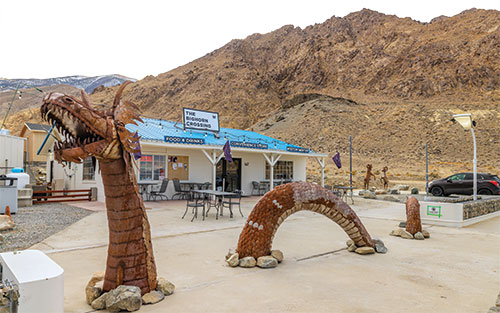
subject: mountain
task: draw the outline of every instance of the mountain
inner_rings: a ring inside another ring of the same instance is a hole
[[[122,84],[124,81],[129,80],[136,81],[135,79],[127,78],[126,76],[116,75],[106,75],[90,77],[75,75],[77,76],[70,76],[53,78],[43,79],[0,79],[0,92],[7,90],[15,90],[19,83],[21,89],[57,85],[67,85],[75,87],[79,89],[83,89],[88,93],[92,93],[98,86],[110,87]]]
[[[341,151],[346,165],[347,136],[353,136],[355,170],[360,176],[367,162],[389,166],[389,174],[410,180],[417,177],[421,180],[425,164],[423,157],[424,145],[429,144],[431,170],[440,175],[447,172],[471,168],[472,152],[471,136],[449,120],[454,113],[470,112],[478,123],[477,128],[479,171],[497,172],[500,164],[500,134],[497,129],[500,116],[500,11],[471,9],[450,17],[438,17],[429,24],[365,9],[342,17],[333,17],[322,23],[302,28],[287,25],[267,34],[254,34],[244,39],[233,40],[222,47],[194,61],[157,76],[148,76],[125,89],[123,98],[138,104],[145,116],[181,121],[182,107],[187,107],[220,112],[221,126],[254,130],[323,152]],[[90,98],[96,104],[111,104],[118,86],[95,91]],[[327,170],[328,177],[346,177],[345,167],[341,170]],[[310,165],[314,169],[314,159]]]

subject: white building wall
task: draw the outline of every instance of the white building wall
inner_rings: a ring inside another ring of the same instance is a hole
[[[24,138],[14,136],[6,135],[0,135],[0,167],[18,167],[23,168],[24,164]],[[4,174],[3,169],[0,173]]]
[[[142,144],[142,154],[160,154],[162,155],[189,156],[189,179],[185,182],[212,182],[212,164],[200,149],[182,149]],[[266,161],[262,153],[252,153],[240,151],[233,151],[231,155],[235,158],[241,158],[242,165],[241,170],[242,177],[241,186],[245,195],[250,195],[252,190],[252,181],[260,181],[265,180],[265,175]],[[99,161],[97,161],[97,167],[94,181],[83,181],[83,164],[72,164],[73,170],[66,169],[65,172],[60,164],[54,163],[54,178],[65,178],[65,187],[71,189],[88,189],[92,187],[96,187],[98,191],[98,201],[105,201],[102,178],[99,172]],[[294,161],[294,181],[306,181],[306,162],[307,156],[286,155],[282,155],[280,160],[285,161]],[[167,194],[169,198],[175,193],[173,184],[170,180],[167,190]],[[218,149],[217,156],[223,151]],[[135,173],[139,177],[138,172]],[[206,151],[211,153],[211,150]]]

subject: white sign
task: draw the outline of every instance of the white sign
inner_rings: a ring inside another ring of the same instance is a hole
[[[191,109],[183,108],[183,120],[185,129],[193,129],[211,131],[215,132],[219,132],[219,118],[218,113]]]

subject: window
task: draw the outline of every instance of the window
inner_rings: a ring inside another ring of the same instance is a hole
[[[140,171],[139,180],[144,181],[158,180],[162,180],[165,176],[165,155],[143,155],[140,159],[140,163],[139,168]]]
[[[454,175],[448,178],[448,180],[452,180],[453,181],[457,180],[459,181],[464,180],[465,176],[465,174],[457,174],[455,175]]]
[[[293,179],[293,161],[279,161],[275,164],[274,169],[274,179],[278,179],[291,180]],[[270,168],[269,163],[266,162],[266,179],[270,179]]]
[[[82,180],[87,180],[94,181],[95,179],[95,170],[94,165],[92,159],[92,157],[86,157],[83,163],[83,176]]]

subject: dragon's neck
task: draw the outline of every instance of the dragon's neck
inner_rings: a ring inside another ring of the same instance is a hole
[[[130,160],[121,159],[100,161],[100,166],[106,199],[106,204],[109,229],[109,242],[107,266],[104,287],[105,292],[122,284],[132,284],[141,288],[143,294],[156,288],[156,272],[151,241],[150,228],[142,199],[139,194],[134,172],[130,165]]]

